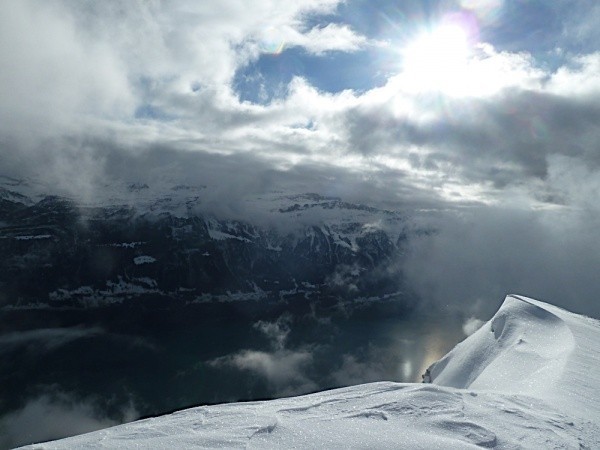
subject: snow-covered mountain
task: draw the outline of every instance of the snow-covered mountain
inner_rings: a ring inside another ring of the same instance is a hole
[[[384,379],[411,381],[431,362],[462,336],[460,317],[434,337],[441,343],[432,354],[423,357],[418,348],[428,342],[423,318],[411,317],[416,301],[406,286],[399,266],[407,231],[405,214],[382,205],[376,207],[322,193],[295,193],[291,191],[219,192],[230,187],[161,182],[108,182],[94,189],[65,192],[33,180],[19,180],[0,176],[0,357],[11,364],[0,364],[0,449],[22,444],[23,426],[32,421],[38,423],[36,440],[52,439],[199,404],[277,397]],[[87,412],[81,428],[77,419],[79,410]],[[53,417],[74,418],[75,425],[67,420],[45,420]]]
[[[399,212],[376,208],[316,194],[294,194],[275,192],[258,195],[247,195],[234,206],[215,204],[215,195],[208,186],[130,184],[103,187],[94,195],[49,195],[46,187],[27,181],[0,177],[0,286],[2,290],[0,305],[6,308],[86,308],[103,306],[146,297],[166,299],[185,303],[248,300],[278,301],[294,298],[328,298],[333,302],[358,299],[397,299],[402,296],[402,279],[386,270],[394,261],[405,238],[405,222]]]
[[[194,408],[159,417],[143,420],[80,436],[30,447],[38,449],[111,448],[391,448],[414,449],[522,448],[533,449],[600,449],[600,322],[529,298],[510,295],[491,320],[428,369],[425,378],[430,384],[373,383],[297,397],[269,401],[227,404]]]

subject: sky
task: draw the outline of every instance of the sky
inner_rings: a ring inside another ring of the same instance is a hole
[[[155,180],[168,178],[211,181],[222,185],[220,204],[235,203],[248,194],[283,188],[339,195],[345,199],[404,208],[417,225],[437,231],[412,240],[403,261],[403,271],[426,301],[452,308],[472,307],[477,315],[491,313],[509,292],[545,299],[584,313],[600,316],[596,295],[600,288],[599,194],[600,184],[600,4],[583,0],[371,0],[280,2],[272,0],[139,1],[5,0],[0,7],[0,171],[3,175],[41,179],[62,190],[90,197],[102,186],[117,179]]]

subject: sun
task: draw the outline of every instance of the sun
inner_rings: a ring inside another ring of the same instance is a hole
[[[438,91],[449,93],[460,91],[467,88],[466,83],[468,83],[469,60],[471,55],[471,46],[468,31],[459,24],[453,23],[440,25],[419,35],[402,50],[402,60],[403,74],[408,87],[414,91]]]
[[[404,63],[410,68],[424,70],[434,69],[440,67],[444,67],[463,63],[468,58],[468,39],[466,31],[459,25],[451,24],[453,25],[442,25],[435,29],[427,32],[420,35],[404,49]]]

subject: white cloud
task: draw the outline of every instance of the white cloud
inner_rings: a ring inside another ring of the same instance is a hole
[[[317,384],[304,373],[313,361],[312,353],[305,351],[295,351],[280,349],[272,352],[268,352],[252,350],[244,350],[237,353],[212,360],[209,364],[218,367],[228,366],[252,372],[264,378],[268,382],[278,395],[292,395],[316,390]]]
[[[61,129],[80,116],[91,115],[95,117],[127,118],[133,110],[134,101],[125,69],[112,52],[107,42],[92,40],[91,36],[82,34],[69,12],[56,2],[34,2],[26,1],[4,1],[0,18],[0,57],[4,68],[0,73],[0,132],[5,136],[17,133],[21,138],[28,135],[41,133],[47,137],[58,125]]]
[[[272,25],[259,30],[256,35],[251,36],[250,48],[259,53],[279,54],[285,49],[293,47],[303,47],[309,54],[319,55],[333,51],[353,52],[372,44],[366,37],[358,34],[348,26],[331,23],[324,26],[316,26],[307,31],[302,28],[301,21],[280,25],[276,27]]]
[[[284,314],[274,322],[263,321],[259,321],[254,324],[254,328],[257,329],[270,339],[275,350],[281,350],[285,348],[286,341],[291,329],[290,327],[292,319],[291,315]]]
[[[548,193],[558,196],[561,203],[568,206],[577,216],[586,215],[591,224],[600,218],[600,205],[596,199],[600,198],[600,176],[598,172],[598,162],[592,164],[578,157],[561,155],[553,155],[548,158],[549,165],[548,174],[548,183],[552,188]]]
[[[273,390],[279,395],[291,395],[309,392],[317,389],[317,384],[306,375],[313,362],[313,354],[308,350],[304,349],[294,350],[286,349],[286,342],[291,330],[292,315],[284,314],[273,322],[259,321],[254,324],[254,328],[264,334],[271,342],[272,351],[244,350],[209,361],[208,364],[215,367],[230,367],[240,370],[251,372],[265,379]]]
[[[491,202],[505,188],[507,178],[529,176],[542,177],[547,169],[547,154],[591,145],[597,137],[594,127],[583,120],[564,133],[556,126],[563,122],[557,113],[548,118],[547,99],[556,98],[575,111],[584,111],[599,84],[597,55],[582,56],[554,73],[542,70],[530,54],[499,52],[488,44],[481,44],[461,75],[445,80],[446,91],[428,87],[409,67],[390,74],[385,85],[360,93],[349,90],[334,94],[319,91],[304,78],[293,78],[284,95],[265,106],[239,102],[231,84],[236,70],[261,53],[261,40],[284,41],[318,54],[332,50],[352,51],[370,43],[346,25],[326,23],[308,26],[308,18],[320,13],[334,13],[339,2],[332,0],[293,4],[265,0],[245,6],[231,0],[214,5],[210,2],[79,3],[55,1],[41,7],[29,1],[5,3],[0,52],[9,69],[2,72],[0,115],[3,136],[20,135],[19,147],[38,148],[30,142],[42,130],[62,138],[44,141],[44,148],[63,147],[63,155],[49,164],[57,184],[76,183],[78,192],[84,190],[86,181],[103,178],[104,160],[89,148],[90,137],[100,143],[109,136],[126,149],[158,144],[173,148],[234,155],[248,152],[266,159],[274,167],[287,170],[298,164],[313,164],[358,172],[371,179],[394,173],[407,185],[442,202]],[[133,117],[137,108],[154,108],[160,119]],[[487,2],[482,12],[502,6],[497,2]],[[568,97],[577,94],[578,104]],[[538,134],[532,140],[528,129]]]
[[[15,128],[21,128],[21,139],[26,129],[64,132],[65,126],[74,134],[82,128],[81,118],[103,120],[130,123],[137,108],[151,105],[170,114],[195,117],[197,127],[198,112],[203,110],[203,98],[213,102],[211,110],[235,114],[232,108],[240,108],[230,86],[235,71],[259,54],[257,41],[265,29],[276,27],[288,30],[291,45],[304,46],[308,51],[319,53],[331,50],[355,51],[365,40],[346,26],[330,25],[305,31],[303,22],[306,15],[334,12],[339,0],[319,0],[297,3],[289,3],[264,0],[246,4],[233,0],[214,2],[115,2],[81,3],[66,1],[39,2],[9,0],[3,4],[0,20],[0,55],[5,69],[0,74],[0,120],[3,134],[15,133]]]
[[[589,97],[600,98],[600,51],[596,53],[574,57],[567,66],[560,67],[556,72],[552,74],[547,84],[547,89],[552,93],[567,97],[570,96],[575,96],[589,100]]]
[[[299,43],[309,51],[316,54],[320,54],[327,51],[337,50],[340,51],[356,51],[367,44],[367,39],[363,36],[357,34],[347,26],[342,26],[335,24],[329,24],[323,27],[314,27],[299,40]]]

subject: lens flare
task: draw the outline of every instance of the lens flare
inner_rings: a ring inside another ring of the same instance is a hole
[[[279,55],[285,50],[286,44],[283,33],[275,27],[269,27],[264,29],[260,37],[260,51],[263,53],[273,55]]]
[[[475,14],[480,22],[486,25],[493,25],[498,20],[501,15],[505,1],[506,0],[460,0],[460,6],[465,10],[470,11]]]

